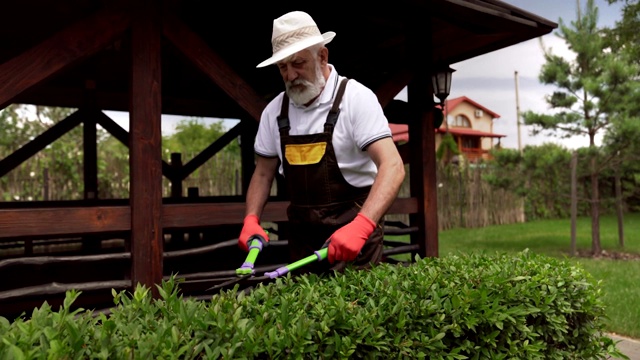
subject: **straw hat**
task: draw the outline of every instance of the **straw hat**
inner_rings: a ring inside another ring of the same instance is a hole
[[[315,22],[308,13],[300,11],[292,11],[274,20],[272,36],[272,56],[266,60],[257,65],[258,68],[273,64],[285,58],[311,46],[322,43],[327,44],[335,37],[336,33],[331,31],[321,34]]]

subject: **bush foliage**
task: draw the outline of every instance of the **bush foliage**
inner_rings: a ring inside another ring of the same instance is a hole
[[[159,287],[161,299],[153,299],[148,288],[139,285],[133,293],[114,292],[115,306],[108,315],[79,309],[71,311],[72,303],[81,294],[70,290],[62,307],[56,312],[46,304],[33,311],[29,319],[18,318],[12,322],[0,317],[0,357],[4,359],[219,359],[243,358],[280,359],[301,358],[324,359],[350,358],[461,359],[603,359],[611,355],[622,357],[612,340],[603,334],[604,309],[599,286],[585,270],[569,263],[525,251],[515,256],[478,254],[419,259],[409,265],[380,264],[367,271],[346,270],[331,276],[304,275],[279,279],[272,283],[257,286],[248,293],[237,288],[220,292],[206,301],[182,297],[179,290],[179,278],[173,276]]]

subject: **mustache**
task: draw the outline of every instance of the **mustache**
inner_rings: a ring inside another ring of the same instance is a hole
[[[307,87],[307,88],[312,86],[314,85],[313,82],[310,81],[305,79],[294,79],[296,80],[289,81],[286,83],[286,87],[288,90],[295,86],[301,85]]]

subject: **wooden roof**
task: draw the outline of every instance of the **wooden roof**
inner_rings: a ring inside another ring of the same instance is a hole
[[[218,6],[206,0],[176,1],[164,5],[162,49],[162,113],[229,118],[246,118],[248,112],[254,118],[265,102],[282,90],[281,79],[274,68],[257,69],[256,64],[270,56],[270,38],[273,19],[290,10],[305,10],[313,16],[322,31],[334,31],[338,34],[330,45],[330,60],[341,74],[357,79],[376,90],[397,82],[388,92],[398,91],[408,83],[413,57],[424,57],[424,66],[428,66],[429,56],[434,64],[454,63],[549,33],[557,24],[497,0],[399,0],[385,5],[343,6],[342,2],[296,2],[290,1],[246,3],[237,1]],[[129,111],[130,45],[128,34],[131,18],[124,1],[120,7],[112,1],[86,0],[24,0],[4,2],[0,32],[0,108],[14,102],[80,108],[88,80],[95,84],[98,107],[107,110]],[[417,30],[430,23],[429,39],[423,39]],[[202,67],[219,70],[216,75],[203,73]],[[214,77],[227,84],[222,86],[210,80]],[[187,57],[198,57],[202,63],[196,64]],[[236,92],[236,100],[229,96],[228,92]],[[414,48],[412,44],[424,44],[423,48]]]

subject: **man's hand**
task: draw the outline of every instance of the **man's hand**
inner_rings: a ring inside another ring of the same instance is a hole
[[[328,261],[332,264],[336,261],[351,261],[355,260],[366,241],[375,229],[376,223],[363,214],[359,212],[355,219],[339,229],[329,238]]]
[[[268,243],[269,239],[266,233],[259,223],[259,218],[255,215],[248,215],[244,218],[243,227],[240,236],[238,240],[238,245],[243,251],[248,252],[248,241],[252,236],[259,235]]]

